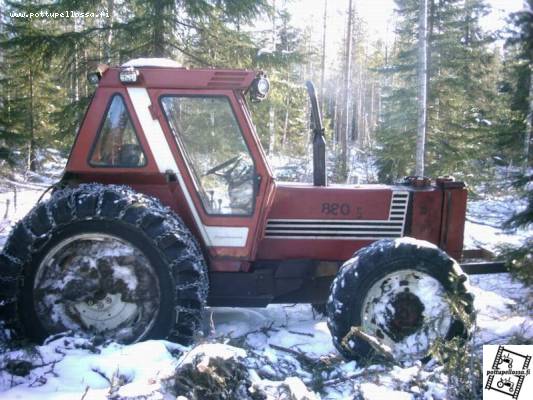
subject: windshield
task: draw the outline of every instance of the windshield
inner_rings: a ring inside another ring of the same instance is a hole
[[[252,158],[230,104],[228,98],[221,96],[163,96],[161,100],[162,107],[172,130],[184,154],[197,188],[198,194],[208,214],[240,215],[250,215],[253,211],[253,201],[254,197],[253,182],[255,170]]]

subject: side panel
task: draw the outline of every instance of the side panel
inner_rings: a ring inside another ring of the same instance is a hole
[[[463,188],[444,189],[443,196],[443,213],[442,226],[439,246],[451,256],[459,261],[463,247],[465,219],[466,215],[467,195],[467,190]]]
[[[440,241],[442,213],[442,191],[438,190],[430,190],[426,191],[413,191],[412,210],[410,225],[407,235],[418,239],[425,240],[438,245]]]
[[[404,233],[409,193],[404,187],[393,187],[380,185],[315,187],[310,185],[294,185],[280,184],[276,186],[274,202],[268,216],[266,229],[258,251],[258,258],[263,260],[304,258],[331,261],[345,260],[351,257],[353,252],[379,239],[402,237]]]

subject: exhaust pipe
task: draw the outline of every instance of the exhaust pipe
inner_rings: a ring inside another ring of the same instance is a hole
[[[324,135],[324,129],[322,122],[321,115],[314,86],[311,81],[305,81],[311,104],[311,127],[314,133],[313,140],[313,182],[314,186],[327,186],[326,167],[326,154],[325,156],[326,145]]]

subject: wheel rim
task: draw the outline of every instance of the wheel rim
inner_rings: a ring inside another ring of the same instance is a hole
[[[160,292],[159,281],[153,268],[143,253],[130,243],[113,235],[96,233],[72,236],[56,244],[47,254],[39,265],[35,275],[33,296],[34,306],[38,317],[44,328],[50,333],[55,333],[70,330],[102,335],[123,342],[132,342],[140,340],[150,331],[157,317],[160,305]]]
[[[442,284],[435,278],[425,273],[409,269],[394,272],[385,276],[372,285],[364,298],[361,319],[361,326],[363,331],[377,338],[390,348],[396,359],[400,360],[421,358],[425,356],[433,342],[440,338],[444,339],[449,331],[452,320],[452,312],[447,294]]]

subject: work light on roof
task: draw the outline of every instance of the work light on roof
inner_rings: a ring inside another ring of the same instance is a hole
[[[268,80],[265,76],[261,74],[254,80],[250,88],[250,97],[253,102],[257,102],[265,99],[268,93],[270,88],[270,84]]]
[[[270,87],[269,82],[266,78],[262,77],[258,80],[257,85],[257,90],[260,95],[265,96],[268,94],[269,88]]]
[[[126,84],[129,83],[134,83],[138,81],[139,76],[139,72],[136,68],[132,67],[126,67],[121,70],[119,74],[119,78],[121,82]]]

